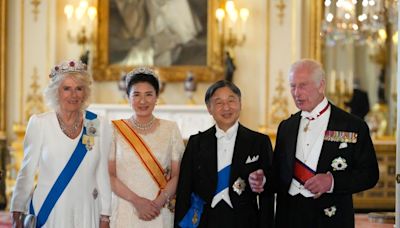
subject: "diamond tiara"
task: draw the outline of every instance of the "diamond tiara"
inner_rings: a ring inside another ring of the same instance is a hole
[[[66,73],[73,72],[87,73],[87,65],[83,63],[79,60],[78,61],[74,60],[69,60],[71,61],[66,61],[54,66],[52,69],[50,74],[49,75],[50,78],[52,79],[56,77],[58,75]]]
[[[131,78],[135,76],[135,75],[142,74],[151,75],[157,79],[158,81],[158,76],[153,69],[152,69],[148,67],[139,67],[129,72],[126,76],[125,81],[127,87],[128,85],[131,80]]]

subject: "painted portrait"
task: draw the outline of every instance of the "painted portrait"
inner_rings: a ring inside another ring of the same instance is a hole
[[[207,2],[196,0],[136,0],[132,1],[118,0],[111,0],[109,10],[110,10],[109,43],[109,58],[111,64],[117,63],[124,65],[153,65],[160,66],[183,65],[206,65],[207,37]]]
[[[154,66],[166,81],[182,81],[190,70],[202,81],[214,80],[221,76],[220,51],[218,47],[216,28],[213,13],[217,5],[214,1],[196,0],[110,0],[99,2],[99,25],[96,55],[94,62],[95,80],[117,80],[121,73],[140,65]]]

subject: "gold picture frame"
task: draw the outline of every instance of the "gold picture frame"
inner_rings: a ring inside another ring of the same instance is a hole
[[[211,1],[207,1],[207,44],[206,65],[176,65],[165,67],[153,66],[160,76],[162,81],[171,82],[184,81],[189,71],[195,75],[197,81],[206,82],[211,82],[222,78],[224,70],[223,63],[223,53],[222,46],[218,38],[217,23],[214,14],[215,11],[219,5],[219,1]],[[96,48],[93,59],[93,76],[96,81],[114,81],[119,80],[123,72],[128,72],[134,68],[135,66],[117,64],[109,62],[109,24],[110,12],[109,8],[110,0],[106,0],[102,1],[98,1],[98,25],[97,34],[95,40],[95,44]]]

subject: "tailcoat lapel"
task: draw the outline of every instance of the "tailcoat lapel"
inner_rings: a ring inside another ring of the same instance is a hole
[[[327,168],[325,167],[329,167],[331,162],[330,157],[332,156],[325,156],[329,153],[331,153],[338,149],[338,143],[334,143],[330,142],[324,140],[323,143],[318,162],[317,171],[318,172],[322,172]],[[346,121],[342,121],[340,117],[340,114],[337,107],[331,104],[331,112],[327,128],[327,131],[338,131],[336,130],[345,131],[346,129]]]
[[[286,132],[287,136],[286,138],[287,140],[288,151],[287,166],[290,170],[289,174],[290,173],[293,173],[294,161],[296,154],[297,141],[300,124],[300,120],[301,116],[300,117],[300,112],[298,112],[290,119],[288,125],[291,126],[288,132]]]
[[[209,177],[210,183],[211,181],[211,185],[210,187],[215,190],[216,189],[217,181],[217,174],[218,170],[217,161],[217,140],[215,135],[216,131],[216,129],[214,125],[209,131],[205,132],[204,138],[201,141],[200,148],[201,158],[202,156],[201,162],[204,162],[203,167],[205,167],[206,172],[206,176]]]
[[[230,188],[236,180],[237,179],[241,169],[245,164],[248,153],[248,148],[250,148],[248,137],[245,133],[243,126],[239,124],[233,153],[231,166],[230,181]],[[243,179],[246,177],[240,177]]]

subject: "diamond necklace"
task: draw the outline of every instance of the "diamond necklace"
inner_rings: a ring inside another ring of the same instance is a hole
[[[71,138],[75,136],[76,136],[77,131],[80,130],[80,126],[81,122],[79,116],[77,117],[72,125],[68,126],[62,119],[59,114],[59,113],[56,112],[57,119],[59,123],[61,129],[67,136]]]
[[[147,131],[147,130],[151,129],[154,123],[156,118],[153,115],[150,121],[146,123],[143,124],[138,122],[133,116],[130,118],[132,123],[134,127],[138,129],[143,131]]]

